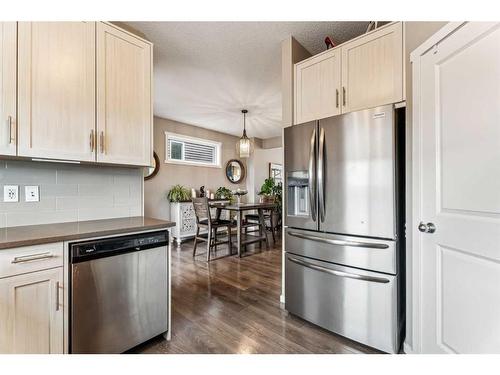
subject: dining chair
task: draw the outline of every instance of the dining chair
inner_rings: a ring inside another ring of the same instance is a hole
[[[208,198],[205,197],[201,198],[192,198],[193,205],[196,219],[197,227],[196,233],[194,241],[193,256],[194,258],[196,256],[196,252],[198,241],[207,241],[207,262],[210,261],[210,254],[212,249],[217,250],[217,245],[228,244],[229,252],[230,254],[232,250],[231,237],[231,228],[234,227],[234,223],[229,220],[225,220],[218,218],[212,218],[208,200]],[[227,241],[217,241],[217,232],[219,228],[227,228]],[[206,228],[207,232],[206,237],[200,234],[200,228]]]
[[[248,225],[245,225],[245,233],[256,232],[260,230],[260,219],[258,214],[246,214],[245,217],[245,223]],[[276,243],[275,234],[278,228],[277,228],[275,214],[274,210],[270,210],[264,213],[264,218],[265,222],[269,221],[270,226],[263,229],[265,230],[269,229],[271,232],[273,240],[273,243]],[[248,224],[255,224],[253,225],[259,229],[254,230],[247,230],[251,226]]]

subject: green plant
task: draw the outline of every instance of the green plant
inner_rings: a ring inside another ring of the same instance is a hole
[[[168,200],[171,202],[175,202],[186,201],[190,200],[191,196],[190,191],[185,187],[181,185],[174,185],[170,190],[167,195]]]
[[[277,205],[277,211],[279,215],[281,215],[282,209],[282,184],[281,182],[279,183],[274,185],[273,189],[272,189],[274,197],[274,200]]]
[[[281,182],[277,184],[273,178],[267,178],[264,183],[261,187],[259,195],[263,195],[268,198],[272,198],[273,202],[277,204],[277,210],[278,214],[281,214],[282,208],[282,184]]]
[[[273,194],[273,190],[275,187],[276,186],[275,181],[273,178],[266,178],[258,194],[259,195],[272,196]]]
[[[232,191],[226,187],[222,187],[222,186],[218,188],[215,193],[215,197],[218,199],[228,199],[232,200],[233,196]]]

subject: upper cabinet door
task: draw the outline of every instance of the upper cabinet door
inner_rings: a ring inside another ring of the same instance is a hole
[[[18,146],[20,156],[86,161],[95,160],[95,88],[95,22],[19,22],[18,27],[18,105],[19,109],[18,130],[19,139]]]
[[[16,115],[16,61],[17,27],[16,22],[0,22],[0,155],[16,155],[16,124],[17,120]]]
[[[304,61],[295,65],[295,119],[294,124],[298,124],[339,114],[340,108],[341,54],[341,49],[333,49]]]
[[[97,158],[100,162],[146,166],[151,164],[152,146],[152,103],[151,99],[152,79],[152,48],[151,44],[109,24],[98,22],[97,35],[97,125],[99,144]]]
[[[382,28],[342,46],[342,73],[343,105],[342,112],[347,112],[374,107],[385,104],[398,102],[403,100],[403,54],[402,21]]]

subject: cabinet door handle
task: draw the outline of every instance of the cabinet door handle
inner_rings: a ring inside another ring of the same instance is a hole
[[[339,108],[339,91],[340,90],[336,89],[336,108]]]
[[[104,145],[105,140],[104,131],[101,131],[100,134],[100,151],[103,155],[105,152],[105,143]]]
[[[342,87],[343,93],[343,106],[346,106],[346,90],[344,86]]]
[[[22,263],[27,262],[40,260],[49,259],[54,257],[54,255],[49,252],[45,252],[45,253],[34,254],[30,255],[16,257],[10,262],[13,264]]]
[[[95,141],[94,130],[92,129],[90,133],[90,148],[91,152],[94,152],[95,145]]]
[[[12,116],[8,116],[7,121],[7,125],[9,128],[9,144],[10,144],[14,143],[16,138],[15,137],[15,129],[13,132],[13,121]]]
[[[59,281],[57,281],[56,284],[56,311],[59,311],[60,307],[59,291],[60,285]]]

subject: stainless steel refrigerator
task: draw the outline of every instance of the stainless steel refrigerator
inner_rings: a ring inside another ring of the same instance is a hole
[[[285,162],[285,201],[284,206],[285,226],[285,307],[289,312],[336,333],[383,351],[394,353],[400,349],[404,326],[404,110],[396,110],[392,104],[367,110],[342,115],[289,127],[284,132]]]

